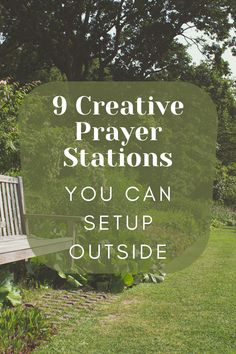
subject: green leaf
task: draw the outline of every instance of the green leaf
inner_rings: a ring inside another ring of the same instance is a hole
[[[154,275],[157,283],[163,282],[165,278],[163,277],[165,276],[158,275]]]
[[[126,286],[130,286],[134,283],[134,279],[131,273],[127,273],[123,278],[124,285]]]
[[[11,293],[10,291],[6,297],[10,302],[13,306],[16,306],[21,304],[22,302],[22,298],[19,290],[12,290]]]
[[[58,272],[59,277],[63,278],[61,279],[65,279],[68,277],[61,271]]]
[[[69,274],[66,278],[69,284],[73,286],[79,288],[77,287],[81,287],[84,285],[80,283],[80,282],[70,275]]]
[[[157,283],[157,280],[154,274],[151,274],[149,275],[151,280],[153,283]]]
[[[13,279],[14,279],[13,274],[9,273],[6,273],[2,278],[1,280],[0,278],[0,293],[2,292],[6,292],[7,290],[7,292],[11,291],[12,287]]]

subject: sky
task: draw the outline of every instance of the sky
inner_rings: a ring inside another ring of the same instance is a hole
[[[206,60],[206,59],[202,54],[196,44],[192,44],[189,48],[188,51],[191,56],[194,63],[198,65],[199,63],[200,65],[201,60]],[[232,78],[236,78],[236,56],[233,56],[230,49],[229,49],[224,53],[223,58],[224,60],[228,61],[232,74]],[[190,28],[192,29],[189,29],[184,32],[188,37],[192,38],[196,38],[200,34],[194,28]],[[186,41],[183,36],[178,36],[178,41],[186,45]],[[205,37],[209,44],[211,42]]]

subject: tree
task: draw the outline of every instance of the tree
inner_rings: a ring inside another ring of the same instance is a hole
[[[0,0],[0,31],[3,37],[3,41],[0,47],[0,54],[3,59],[1,71],[8,75],[8,70],[14,69],[15,74],[19,76],[22,72],[33,71],[41,67],[54,65],[70,80],[104,79],[106,69],[115,64],[134,75],[139,79],[144,79],[163,65],[176,36],[184,33],[183,25],[193,26],[220,41],[227,42],[228,46],[233,45],[229,40],[230,29],[234,27],[233,21],[229,21],[229,14],[233,20],[235,13],[235,0],[202,0],[198,1],[180,0],[156,0],[152,1],[136,0],[87,0],[79,1],[75,0],[63,1],[54,0],[50,1],[40,0]]]
[[[236,102],[236,90],[235,81],[231,79],[229,75],[230,73],[228,63],[222,59],[222,52],[217,45],[211,49],[211,55],[209,58],[209,62],[205,62],[196,67],[190,67],[188,72],[183,78],[189,82],[193,82],[207,91],[215,104],[218,115],[218,130],[216,156],[217,156],[216,175],[214,189],[214,198],[223,202],[229,205],[235,205],[236,201],[236,191],[235,187],[236,177]]]
[[[31,89],[37,85],[37,82],[20,87],[18,83],[10,84],[6,81],[2,80],[0,83],[0,150],[0,174],[13,173],[19,171],[20,167],[19,146],[19,134],[17,121],[17,117],[20,106],[24,97]]]

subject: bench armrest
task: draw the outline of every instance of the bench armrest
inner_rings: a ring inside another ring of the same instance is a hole
[[[78,216],[61,215],[57,215],[51,214],[50,215],[46,214],[24,214],[25,218],[35,218],[50,219],[59,220],[63,220],[67,222],[68,222],[84,221],[84,217]]]
[[[26,219],[26,230],[27,234],[29,233],[27,219],[32,218],[52,219],[53,220],[60,220],[66,223],[67,225],[68,231],[68,235],[73,238],[74,242],[75,241],[76,233],[76,224],[80,221],[84,221],[84,217],[78,216],[57,215],[51,214],[50,215],[46,214],[24,214],[24,216]]]

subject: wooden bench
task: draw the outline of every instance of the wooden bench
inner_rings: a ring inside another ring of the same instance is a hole
[[[22,177],[12,177],[0,175],[0,265],[30,258],[41,255],[68,250],[74,242],[75,238],[76,223],[82,218],[74,216],[52,215],[25,214],[25,210]],[[27,221],[29,217],[42,218],[49,218],[67,223],[68,227],[68,233],[69,237],[63,238],[47,239],[30,236]]]

